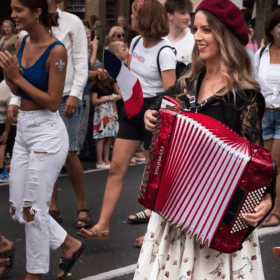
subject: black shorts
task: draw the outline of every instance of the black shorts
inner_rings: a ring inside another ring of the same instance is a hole
[[[122,116],[120,120],[119,131],[117,137],[117,138],[131,140],[137,140],[144,141],[144,149],[148,151],[152,137],[152,133],[148,131],[145,129],[144,120],[144,115],[146,111],[150,108],[155,101],[156,101],[157,97],[153,97],[151,98],[144,98],[144,103],[141,112],[134,116],[130,119],[128,119],[125,113]]]

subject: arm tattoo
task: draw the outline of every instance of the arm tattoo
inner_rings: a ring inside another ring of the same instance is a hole
[[[55,62],[55,66],[58,67],[58,68],[61,73],[63,69],[65,65],[65,64],[61,59],[57,62]]]

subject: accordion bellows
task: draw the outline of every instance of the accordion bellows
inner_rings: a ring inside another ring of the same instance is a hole
[[[265,194],[270,183],[275,174],[275,170],[270,153],[263,148],[250,142],[239,135],[222,123],[208,116],[193,112],[183,112],[177,113],[167,109],[161,109],[159,113],[139,193],[138,200],[141,204],[159,214],[175,226],[197,238],[207,243],[210,248],[227,253],[232,253],[241,248],[242,243],[250,231],[247,223],[243,218],[242,213],[252,213]]]

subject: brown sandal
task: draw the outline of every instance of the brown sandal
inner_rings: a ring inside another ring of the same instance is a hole
[[[105,231],[101,232],[94,230],[93,231],[94,227],[88,230],[83,231],[83,230],[78,231],[77,234],[78,235],[87,239],[92,240],[108,240],[109,238],[109,231]]]
[[[82,208],[77,211],[77,214],[78,216],[76,220],[76,228],[80,229],[81,228],[85,227],[89,227],[91,222],[91,216],[90,212],[91,208],[89,207],[85,208]],[[79,213],[81,212],[85,212],[87,213],[86,217],[83,218],[79,217]],[[83,222],[84,224],[85,225],[81,225],[77,223],[79,222]]]
[[[5,270],[0,274],[0,278],[1,277],[9,273],[11,270],[13,266],[14,262],[15,246],[13,242],[11,242],[12,245],[10,249],[5,251],[0,252],[0,259],[9,259],[8,261],[4,261],[0,262],[0,267],[5,267]]]

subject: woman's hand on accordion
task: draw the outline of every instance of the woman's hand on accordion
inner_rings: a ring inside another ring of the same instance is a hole
[[[151,132],[153,132],[153,131],[155,127],[155,123],[157,119],[157,117],[156,117],[158,113],[156,110],[147,110],[145,113],[144,117],[145,129]]]
[[[262,201],[260,203],[255,209],[255,213],[249,213],[243,214],[244,219],[245,219],[248,224],[254,227],[256,227],[259,223],[271,209],[272,205],[272,201],[271,196],[270,194],[266,194]]]

